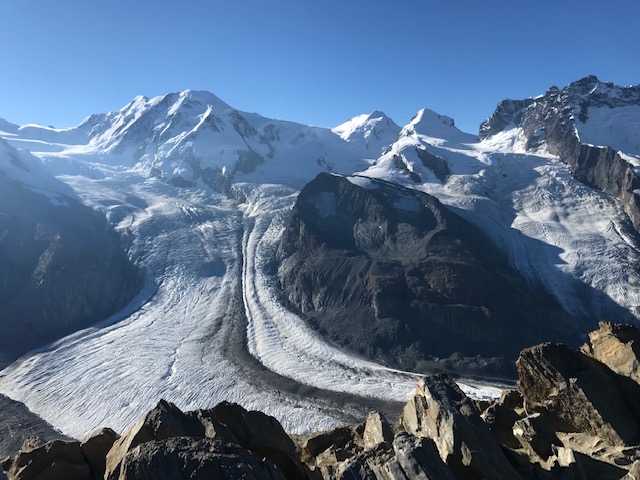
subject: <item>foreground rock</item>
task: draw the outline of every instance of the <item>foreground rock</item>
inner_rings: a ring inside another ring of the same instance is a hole
[[[629,378],[615,373],[605,365],[582,353],[559,344],[545,344],[524,350],[516,363],[520,380],[519,387],[525,402],[525,407],[528,412],[541,411],[550,419],[556,431],[570,433],[578,432],[592,437],[608,446],[630,446],[640,444],[640,385]]]
[[[15,457],[7,459],[2,463],[2,467],[6,472],[9,479],[52,479],[85,480],[91,479],[91,469],[80,447],[80,442],[66,442],[58,440],[51,441],[46,443],[36,438],[26,439],[20,451]]]
[[[474,405],[449,377],[442,375],[435,375],[421,380],[412,399],[406,406],[400,419],[401,424],[407,432],[417,437],[426,437],[433,440],[443,461],[450,467],[456,478],[471,479],[516,479],[520,477],[511,466]]]
[[[362,424],[341,426],[325,432],[288,436],[275,418],[225,402],[211,409],[184,413],[173,404],[163,401],[120,436],[108,429],[98,430],[79,442],[50,441],[27,439],[18,453],[1,461],[10,480],[46,479],[115,480],[192,478],[196,479],[379,480],[503,480],[636,480],[640,471],[640,383],[617,373],[591,356],[559,344],[546,343],[524,350],[517,362],[519,377],[518,390],[505,391],[500,399],[488,405],[469,399],[447,375],[437,374],[423,378],[393,427],[381,414],[372,411]],[[590,337],[594,355],[603,347],[605,359],[626,358],[632,341],[640,332],[632,327],[604,325]]]
[[[166,480],[179,478],[198,479],[218,479],[275,480],[285,480],[286,478],[275,466],[264,458],[240,446],[210,439],[198,439],[182,437],[176,437],[161,441],[152,441],[141,444],[127,453],[123,460],[121,472],[117,478],[121,480],[155,479]]]

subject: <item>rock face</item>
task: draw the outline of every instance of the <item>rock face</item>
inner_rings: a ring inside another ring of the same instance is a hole
[[[298,458],[293,442],[275,419],[260,412],[248,412],[238,405],[226,403],[220,404],[213,409],[184,413],[171,403],[161,401],[155,408],[120,437],[113,445],[106,456],[105,480],[145,478],[210,478],[216,474],[223,478],[266,478],[300,480],[308,479],[311,473]]]
[[[67,442],[56,440],[45,443],[36,439],[27,439],[23,445],[19,453],[14,457],[3,462],[2,466],[10,479],[20,480],[37,479],[57,479],[80,480],[89,480],[91,476],[90,467],[80,448],[80,442]]]
[[[570,168],[575,177],[586,184],[597,188],[618,199],[629,216],[636,230],[640,232],[640,196],[636,193],[640,186],[640,182],[635,173],[634,167],[619,154],[618,150],[635,155],[640,153],[637,138],[637,122],[630,122],[628,111],[625,119],[619,121],[611,114],[617,110],[633,108],[636,116],[640,114],[640,86],[620,87],[599,81],[594,75],[570,84],[561,90],[554,86],[541,97],[518,100],[505,100],[498,105],[495,113],[480,126],[480,138],[485,138],[515,127],[519,128],[525,140],[525,148],[532,151],[545,145],[549,152],[560,157]],[[607,110],[607,117],[601,119],[603,110]]]
[[[520,478],[506,458],[473,404],[449,377],[442,375],[434,375],[421,380],[417,387],[415,396],[406,406],[400,419],[401,426],[409,433],[417,437],[427,437],[434,441],[441,458],[449,466],[457,479],[515,479]]]
[[[549,343],[524,350],[516,363],[519,376],[519,388],[522,393],[527,411],[531,412],[539,409],[545,412],[553,423],[557,431],[570,433],[577,431],[594,437],[611,446],[628,446],[640,444],[640,385],[628,378],[617,374],[605,365],[586,355],[562,345]]]
[[[176,437],[161,441],[153,441],[144,443],[129,451],[123,460],[122,470],[119,479],[124,480],[152,479],[167,480],[176,478],[209,479],[285,480],[286,478],[274,465],[262,457],[237,445],[224,443],[209,439],[197,439],[181,437]]]
[[[321,174],[301,191],[281,240],[278,252],[278,277],[286,297],[317,330],[348,349],[391,365],[420,370],[429,356],[446,357],[456,352],[468,357],[505,355],[514,359],[524,346],[541,341],[542,336],[569,339],[578,323],[558,306],[542,289],[529,284],[516,272],[508,268],[507,260],[479,230],[446,208],[436,199],[424,193],[372,179]]]
[[[587,354],[606,365],[616,373],[629,377],[640,384],[640,331],[629,325],[617,325],[609,323],[601,322],[599,329],[590,333],[588,342],[582,347],[582,351]]]
[[[29,189],[20,182],[5,177],[0,170],[0,286],[0,368],[30,349],[107,318],[128,303],[141,287],[139,272],[126,256],[120,237],[108,225],[105,217],[69,197],[59,198],[54,201]]]

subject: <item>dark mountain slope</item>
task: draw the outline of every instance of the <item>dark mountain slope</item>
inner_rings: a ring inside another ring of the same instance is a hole
[[[516,272],[508,268],[506,258],[478,229],[449,210],[432,196],[377,180],[321,174],[304,188],[298,198],[280,244],[278,276],[287,298],[317,330],[345,348],[389,365],[418,370],[428,368],[431,357],[447,357],[455,353],[465,357],[505,357],[513,359],[525,345],[550,339],[576,340],[579,322],[562,310],[542,288],[529,284]],[[472,363],[488,372],[487,361],[476,358]],[[466,368],[458,363],[459,373]]]

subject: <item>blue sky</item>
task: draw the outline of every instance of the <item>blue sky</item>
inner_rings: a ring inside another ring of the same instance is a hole
[[[596,74],[599,79],[625,85],[640,83],[640,38],[638,31],[640,0],[563,0],[559,1],[491,0],[478,1],[418,0],[233,0],[0,0],[0,40],[2,47],[0,83],[0,117],[16,123],[35,122],[60,127],[76,125],[88,114],[119,109],[137,95],[154,96],[189,88],[209,90],[234,107],[272,117],[332,127],[358,114],[381,108],[400,125],[406,124],[417,110],[426,107],[454,118],[461,129],[474,132],[502,98],[522,98],[543,93],[552,85],[562,86],[589,74]]]

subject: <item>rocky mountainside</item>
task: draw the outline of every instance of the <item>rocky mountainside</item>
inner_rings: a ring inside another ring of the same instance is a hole
[[[632,480],[640,475],[640,385],[633,379],[615,372],[608,365],[639,363],[640,359],[630,347],[640,338],[640,330],[603,324],[592,335],[583,353],[559,344],[547,343],[523,350],[516,364],[519,376],[518,390],[508,390],[495,402],[473,402],[444,374],[423,377],[399,418],[392,425],[380,414],[372,411],[362,423],[303,435],[288,435],[273,417],[226,402],[211,409],[185,412],[164,400],[121,435],[108,428],[100,428],[79,441],[27,439],[16,454],[1,460],[9,480],[24,480],[40,478],[64,478],[70,480],[109,480],[190,478],[320,480],[407,480],[411,479],[468,480],[541,480],[564,479],[597,480]]]
[[[576,178],[609,194],[620,201],[635,226],[636,230],[640,230],[640,198],[638,192],[640,181],[635,174],[640,161],[640,86],[622,87],[600,81],[593,75],[570,84],[561,90],[554,86],[542,96],[520,100],[505,100],[499,104],[495,112],[480,126],[480,137],[484,139],[509,130],[522,137],[526,151],[545,148],[568,164]]]
[[[278,252],[278,277],[286,297],[319,332],[348,349],[375,360],[405,369],[431,371],[435,368],[446,368],[445,360],[434,363],[433,358],[448,357],[455,353],[464,357],[484,356],[485,360],[469,359],[466,368],[461,359],[451,367],[458,373],[473,373],[473,363],[486,374],[499,374],[499,361],[490,357],[504,357],[513,360],[524,346],[546,339],[577,339],[581,322],[561,309],[541,287],[530,283],[508,265],[508,260],[480,230],[442,205],[437,199],[425,193],[367,177],[321,174],[300,192],[281,240]]]
[[[128,259],[121,239],[107,222],[104,216],[80,203],[67,186],[38,170],[38,160],[23,152],[19,152],[0,139],[0,286],[0,366],[4,366],[29,350],[104,319],[127,304],[141,287],[140,278],[136,268]]]

